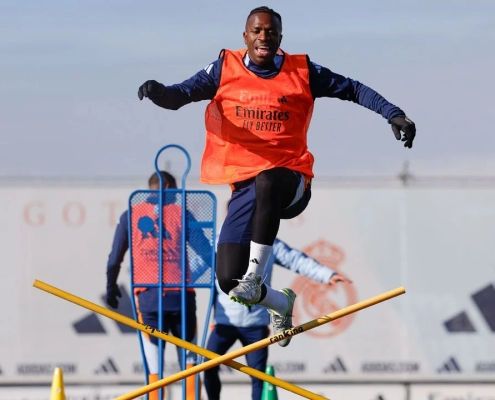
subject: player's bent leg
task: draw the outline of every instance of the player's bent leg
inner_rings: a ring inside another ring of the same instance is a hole
[[[241,245],[230,243],[225,243],[217,246],[217,278],[220,287],[223,292],[229,295],[230,299],[244,305],[248,306],[256,304],[260,301],[262,294],[262,284],[261,277],[251,273],[243,275],[246,270],[249,253],[249,245]]]
[[[274,168],[261,173],[249,185],[255,193],[256,205],[253,216],[252,229],[253,233],[250,242],[250,249],[247,269],[241,279],[237,279],[239,284],[228,292],[231,299],[245,305],[255,305],[264,297],[263,278],[265,267],[271,252],[272,246],[279,228],[282,208],[289,206],[297,191],[299,183],[299,174],[286,168]]]
[[[292,312],[294,305],[296,295],[291,289],[287,288],[280,290],[275,290],[265,285],[263,287],[265,294],[262,296],[259,304],[268,308],[271,315],[271,321],[273,329],[275,333],[280,333],[293,327],[292,322]],[[304,211],[310,201],[311,195],[311,183],[302,177],[295,196],[290,205],[282,210],[281,215],[282,219],[290,219],[296,217]],[[285,347],[291,342],[291,336],[286,336],[284,339],[277,342],[280,346]]]
[[[281,219],[292,219],[300,215],[307,207],[310,201],[312,193],[311,190],[311,181],[307,179],[301,175],[299,185],[296,191],[296,193],[289,206],[281,210]]]
[[[221,290],[227,295],[238,283],[238,279],[242,277],[246,270],[248,264],[249,250],[249,244],[229,243],[221,243],[217,246],[216,269],[216,276]]]
[[[266,297],[266,288],[262,283],[266,264],[272,250],[272,246],[279,228],[282,210],[292,205],[297,198],[299,189],[301,185],[301,174],[285,168],[275,168],[262,172],[255,178],[256,207],[253,217],[252,232],[252,238],[250,245],[249,264],[245,276],[239,281],[239,285],[229,293],[232,299],[250,305],[258,303]],[[279,298],[279,302],[285,301],[283,298]]]
[[[255,179],[256,193],[256,208],[253,216],[252,241],[258,244],[272,246],[278,232],[279,228],[282,210],[290,206],[296,195],[301,182],[301,174],[286,168],[279,167],[261,172]]]
[[[252,304],[256,304],[260,299],[262,294],[261,277],[256,277],[252,274],[243,275],[247,267],[247,262],[250,250],[248,244],[226,243],[222,243],[217,246],[217,263],[216,276],[220,287],[223,292],[229,295],[232,300],[238,302],[247,306]]]
[[[255,178],[235,184],[229,204],[228,208],[227,217],[222,225],[217,248],[217,255],[216,274],[221,289],[224,293],[233,295],[235,300],[247,305],[257,302],[260,297],[260,286],[256,285],[250,290],[246,290],[246,276],[244,276],[248,267],[252,226],[252,217],[256,208],[256,203]],[[243,296],[235,297],[235,289],[238,285],[242,290]]]
[[[295,213],[301,213],[305,206],[301,208],[305,179],[300,174],[285,168],[276,168],[262,172],[257,178],[234,184],[234,189],[228,209],[228,213],[221,230],[217,250],[217,258],[216,271],[221,290],[229,295],[231,299],[245,305],[259,304],[266,297],[266,287],[263,283],[262,275],[274,240],[278,230],[280,218],[287,218],[287,211],[293,212],[295,208],[299,206],[300,210]],[[265,306],[270,307],[274,297],[278,297],[275,302],[284,306],[287,301],[283,294],[278,292],[272,295]],[[267,239],[257,239],[260,243],[252,241],[254,228],[266,238],[265,232],[270,232]],[[266,215],[273,220],[268,229],[263,221]],[[282,308],[275,303],[274,308]],[[275,214],[269,210],[275,210]],[[256,223],[255,216],[258,218]]]

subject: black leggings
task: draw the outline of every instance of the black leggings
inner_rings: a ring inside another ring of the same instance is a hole
[[[290,205],[295,195],[300,182],[300,175],[286,168],[279,167],[261,172],[255,179],[256,191],[256,208],[254,212],[252,224],[252,241],[265,245],[273,245],[279,229],[282,210]],[[217,246],[216,273],[219,284],[223,292],[227,293],[237,285],[236,279],[240,279],[248,268],[250,248],[250,244],[222,243]]]
[[[287,208],[292,201],[295,195],[301,179],[300,174],[294,172],[286,168],[274,168],[260,173],[255,179],[256,191],[256,200],[257,206],[253,218],[253,228],[252,241],[259,244],[268,245],[273,245],[279,229],[282,209]]]

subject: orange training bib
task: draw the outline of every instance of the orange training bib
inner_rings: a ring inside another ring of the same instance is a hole
[[[314,103],[309,83],[309,72],[306,55],[285,55],[281,70],[275,77],[267,79],[261,78],[246,68],[243,59],[246,49],[235,51],[224,50],[220,84],[216,94],[205,110],[206,140],[201,167],[201,182],[209,184],[229,184],[244,180],[258,175],[261,171],[276,167],[286,167],[300,172],[310,179],[314,176],[312,170],[314,159],[307,147],[307,133],[312,115]]]

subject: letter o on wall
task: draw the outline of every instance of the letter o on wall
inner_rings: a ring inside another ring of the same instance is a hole
[[[62,214],[64,222],[67,226],[76,227],[81,226],[85,221],[86,215],[86,211],[83,205],[79,202],[75,201],[70,201],[64,206]]]

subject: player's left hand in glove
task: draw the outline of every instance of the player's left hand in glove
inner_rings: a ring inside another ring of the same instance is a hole
[[[412,148],[414,139],[416,134],[416,130],[415,123],[408,118],[408,117],[404,115],[400,115],[391,119],[391,126],[394,134],[397,140],[401,140],[404,142],[404,147]],[[403,133],[402,140],[401,138],[401,130]]]
[[[154,80],[148,80],[138,88],[138,96],[141,101],[144,96],[151,99],[161,97],[165,94],[165,86],[162,84]]]
[[[121,298],[122,296],[121,292],[117,284],[112,284],[107,287],[106,300],[107,304],[111,307],[115,309],[119,308],[118,307],[119,302],[117,298]]]

